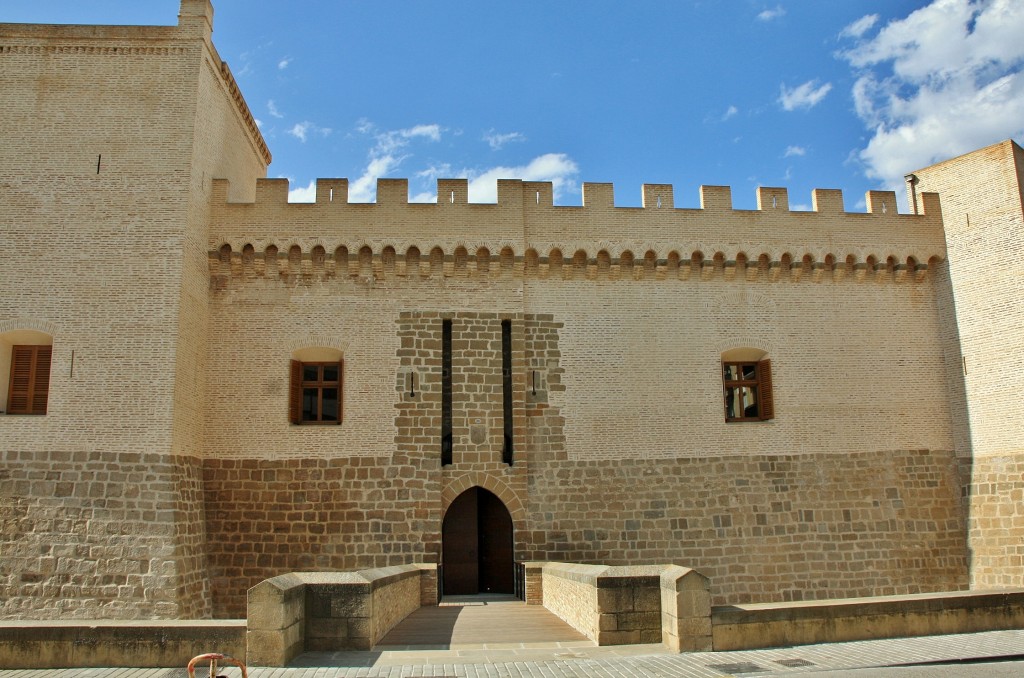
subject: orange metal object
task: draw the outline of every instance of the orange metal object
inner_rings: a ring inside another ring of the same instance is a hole
[[[244,663],[229,656],[217,653],[207,653],[196,656],[189,661],[187,668],[189,678],[195,678],[195,666],[197,662],[209,661],[209,674],[210,678],[225,678],[227,677],[217,675],[217,662],[222,661],[231,663],[241,669],[242,678],[247,678],[247,670]]]

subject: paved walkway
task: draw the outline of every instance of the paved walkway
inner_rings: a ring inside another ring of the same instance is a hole
[[[474,596],[448,596],[437,606],[420,607],[388,633],[377,646],[382,650],[448,650],[452,646],[472,646],[480,648],[496,643],[507,643],[514,639],[518,644],[545,643],[593,645],[587,638],[541,605],[528,605],[511,595],[478,595]]]
[[[382,650],[374,652],[316,653],[304,654],[289,668],[253,668],[248,671],[251,678],[313,678],[502,677],[557,678],[667,676],[686,678],[719,678],[730,675],[773,676],[812,674],[818,671],[891,666],[972,659],[1024,657],[1024,629],[970,634],[829,644],[737,652],[672,654],[659,645],[599,648],[590,643],[563,646],[558,643],[497,643],[484,647],[456,645],[447,650]],[[184,668],[167,669],[80,669],[0,670],[0,678],[185,678]],[[240,675],[236,668],[225,669],[222,673],[232,678]],[[209,674],[197,671],[197,677]]]

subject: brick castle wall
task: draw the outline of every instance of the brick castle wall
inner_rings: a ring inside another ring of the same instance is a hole
[[[938,321],[931,282],[824,280],[621,279],[616,282],[538,277],[491,260],[486,274],[454,259],[405,279],[393,260],[353,261],[372,276],[302,273],[307,260],[289,258],[287,274],[258,272],[255,257],[215,285],[211,339],[208,425],[225,447],[206,461],[208,531],[218,611],[241,611],[247,586],[290,569],[351,569],[438,559],[443,511],[461,490],[478,483],[500,495],[514,516],[516,558],[619,564],[677,562],[710,574],[717,603],[934,591],[967,587],[961,483],[952,449]],[[297,343],[327,338],[345,349],[345,411],[340,427],[296,427],[286,423],[285,365]],[[718,362],[724,347],[750,344],[770,348],[775,370],[776,420],[749,425],[724,423]],[[515,465],[501,462],[501,319],[513,323]],[[446,317],[453,325],[453,466],[440,468],[441,326]],[[493,312],[469,311],[482,298]],[[895,315],[905,320],[894,328],[886,319]]]

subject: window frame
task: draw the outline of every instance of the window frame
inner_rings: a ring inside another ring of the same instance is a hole
[[[290,363],[289,420],[291,424],[307,426],[339,425],[343,422],[344,364],[343,359],[327,361],[304,361],[292,359]],[[338,395],[338,413],[337,420],[323,420],[323,389],[336,388]],[[317,419],[308,419],[304,417],[304,390],[314,388],[318,390],[317,407]],[[323,368],[332,366],[337,367],[339,378],[335,380],[323,380]],[[318,378],[314,380],[304,380],[304,369],[312,366],[318,367]]]
[[[769,358],[759,360],[722,360],[720,365],[723,387],[723,405],[726,423],[736,423],[766,421],[774,418],[774,404],[772,390],[771,365]],[[757,411],[756,416],[747,416],[733,417],[729,415],[728,392],[730,388],[756,388],[756,398],[755,403]],[[739,372],[742,376],[744,367],[753,366],[754,370],[754,378],[726,379],[726,371],[730,366],[739,368]]]
[[[25,415],[38,416],[47,415],[50,377],[52,370],[52,344],[17,344],[11,346],[11,360],[5,415]],[[27,377],[23,386],[15,385],[19,378],[19,369],[23,376]],[[24,401],[24,406],[19,407],[15,404]]]

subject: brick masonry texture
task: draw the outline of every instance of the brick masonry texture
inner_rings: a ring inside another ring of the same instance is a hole
[[[1021,304],[1021,265],[988,266],[991,255],[1018,263],[1024,255],[1024,213],[1021,188],[1024,177],[1024,150],[1009,140],[916,172],[916,191],[942,191],[944,223],[949,259],[940,279],[945,330],[944,342],[957,454],[963,458],[969,477],[966,496],[969,525],[972,586],[979,588],[1020,585],[1024,562],[1024,489],[1021,484],[1024,450],[1019,433],[1024,404],[1012,394],[1020,391],[1020,375],[1024,365],[1021,338],[1024,333],[1024,311]]]
[[[515,559],[621,564],[678,563],[709,576],[714,604],[800,600],[1021,585],[1024,452],[1015,426],[1024,404],[1006,394],[1021,391],[1019,265],[1024,230],[1020,194],[1024,151],[1010,141],[917,172],[910,192],[915,214],[898,214],[893,192],[869,191],[866,213],[845,213],[839,191],[815,190],[811,212],[790,212],[786,189],[760,187],[757,210],[734,210],[728,187],[702,186],[700,209],[676,209],[672,186],[644,185],[642,208],[615,208],[610,184],[584,184],[583,207],[554,206],[549,183],[501,180],[496,205],[469,204],[466,180],[439,180],[437,204],[410,204],[405,180],[379,180],[376,204],[348,204],[345,179],[320,179],[315,204],[287,204],[287,181],[264,178],[270,155],[230,72],[210,42],[212,9],[207,0],[183,0],[178,27],[0,26],[0,82],[9,102],[0,147],[0,229],[9,245],[0,278],[0,388],[5,388],[12,343],[29,331],[52,338],[53,360],[46,416],[0,416],[0,617],[229,617],[244,614],[246,590],[266,578],[295,570],[345,570],[440,561],[444,511],[463,492],[479,485],[498,496],[512,515]],[[344,360],[342,423],[336,426],[296,426],[288,422],[289,362],[315,352]],[[734,348],[771,359],[775,417],[769,421],[725,422],[720,361]],[[441,467],[442,324],[452,325],[452,464]],[[511,323],[513,465],[503,463],[502,320]]]

